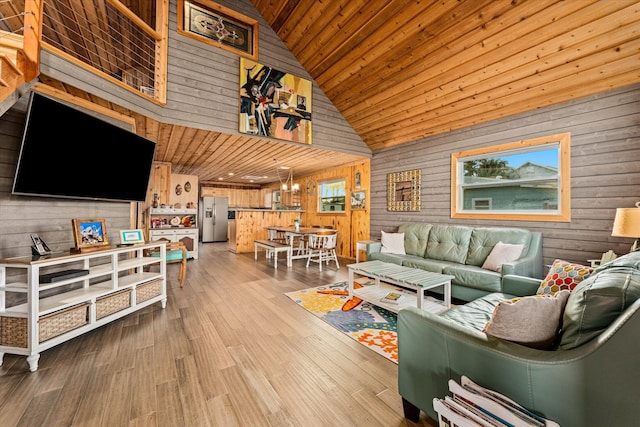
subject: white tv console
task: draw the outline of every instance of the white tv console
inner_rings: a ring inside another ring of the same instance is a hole
[[[0,260],[0,366],[5,353],[25,355],[31,371],[37,370],[40,352],[157,302],[161,302],[162,309],[166,307],[166,242],[160,241],[102,250],[82,254],[59,253],[44,257],[27,256]],[[88,274],[41,283],[40,276],[70,269],[88,270]],[[144,257],[144,250],[158,247],[162,253],[160,257]],[[12,293],[21,302],[16,305],[8,306],[7,296]],[[145,267],[156,266],[151,269]]]

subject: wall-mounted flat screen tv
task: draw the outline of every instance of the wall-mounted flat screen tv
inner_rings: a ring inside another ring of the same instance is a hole
[[[30,99],[18,162],[12,190],[12,194],[119,201],[145,201],[156,144],[152,141],[40,94],[32,93]]]

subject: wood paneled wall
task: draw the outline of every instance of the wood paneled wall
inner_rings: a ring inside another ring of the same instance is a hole
[[[372,160],[371,235],[375,238],[380,238],[380,230],[395,231],[399,224],[412,221],[435,223],[508,226],[520,227],[543,232],[543,260],[547,265],[557,258],[584,263],[589,259],[599,259],[602,253],[610,249],[620,255],[628,252],[633,240],[610,236],[616,207],[633,207],[640,197],[640,85],[627,87],[479,125],[376,152]],[[450,218],[450,205],[451,153],[564,132],[571,132],[571,223],[507,221],[454,220]],[[386,178],[388,173],[413,169],[422,169],[421,212],[387,212]]]
[[[165,106],[160,106],[146,100],[117,85],[107,81],[46,51],[41,53],[41,73],[69,84],[162,122],[239,135],[238,116],[240,62],[238,55],[177,33],[177,0],[169,0],[169,37],[167,87],[167,101]],[[313,147],[367,156],[371,156],[371,151],[313,81]],[[312,80],[308,74],[248,0],[217,0],[216,2],[257,20],[259,24],[259,55],[258,62],[295,75]],[[137,129],[148,138],[154,140],[153,130]]]
[[[300,201],[303,212],[301,216],[303,226],[311,226],[315,225],[332,227],[338,231],[337,246],[339,257],[355,258],[355,245],[358,240],[369,240],[370,178],[370,170],[371,166],[369,160],[356,164],[335,168],[329,168],[323,173],[300,177],[294,176],[294,182],[299,183],[301,188]],[[347,200],[346,213],[318,213],[319,186],[320,182],[335,180],[335,179],[346,178]],[[366,208],[361,210],[352,210],[350,206],[350,196],[352,191],[365,191],[367,196]],[[317,189],[313,195],[309,195],[306,190],[306,184],[312,178],[317,184]],[[356,173],[360,173],[360,188],[356,190]],[[271,189],[277,189],[279,185],[271,185]]]

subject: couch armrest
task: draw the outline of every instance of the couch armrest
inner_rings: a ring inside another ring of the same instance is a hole
[[[466,375],[476,383],[504,394],[529,409],[564,426],[611,425],[634,425],[637,421],[637,396],[640,392],[640,383],[635,375],[630,375],[637,363],[637,355],[640,350],[640,340],[636,339],[640,332],[640,300],[638,300],[613,322],[601,335],[579,347],[569,350],[537,350],[487,336],[480,332],[454,323],[442,317],[411,307],[401,309],[398,315],[398,391],[403,398],[437,420],[437,415],[433,409],[432,398],[449,395],[448,382],[450,378],[459,382],[461,375]]]
[[[515,261],[504,263],[502,267],[502,275],[517,275],[530,277],[543,278],[542,240],[542,235],[538,232],[532,232],[528,252],[519,259]]]
[[[517,296],[521,296],[534,295],[541,284],[542,280],[528,277],[508,274],[502,277],[502,288],[500,292]]]
[[[370,260],[369,255],[373,253],[379,253],[381,250],[381,242],[374,242],[368,244],[366,249],[367,261],[369,258]]]

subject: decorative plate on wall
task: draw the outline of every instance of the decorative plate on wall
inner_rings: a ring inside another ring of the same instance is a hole
[[[182,193],[182,186],[179,184],[178,184],[175,189],[176,196],[177,195],[181,195]]]
[[[184,185],[184,189],[186,192],[190,192],[191,190],[191,184],[188,180]]]
[[[316,187],[316,182],[312,179],[310,179],[307,183],[306,187],[308,195],[312,195],[315,193]]]

